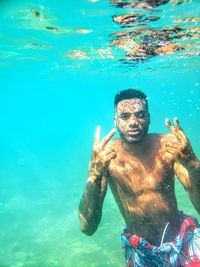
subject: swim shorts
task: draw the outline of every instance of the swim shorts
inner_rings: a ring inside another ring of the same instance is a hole
[[[164,243],[159,246],[154,246],[142,237],[131,233],[125,228],[121,236],[121,241],[126,261],[126,267],[179,267],[200,266],[200,226],[197,220],[192,216],[188,216],[180,212],[180,230],[172,242]]]

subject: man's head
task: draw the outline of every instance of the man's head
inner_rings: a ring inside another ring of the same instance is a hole
[[[115,124],[118,129],[120,136],[121,140],[127,143],[137,143],[141,141],[146,134],[147,134],[150,122],[150,116],[148,110],[148,104],[147,97],[142,91],[135,89],[127,89],[120,92],[116,94],[114,103],[115,109]]]

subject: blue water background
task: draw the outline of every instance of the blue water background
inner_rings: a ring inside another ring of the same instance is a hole
[[[113,48],[114,59],[107,59],[100,57],[96,50],[108,47],[108,35],[121,29],[111,20],[111,16],[122,11],[109,6],[108,1],[90,2],[85,0],[73,1],[15,1],[0,1],[1,26],[0,69],[1,80],[0,99],[0,209],[0,267],[116,267],[125,266],[119,240],[119,236],[124,223],[109,190],[105,201],[102,221],[97,232],[91,237],[86,237],[80,232],[77,214],[77,208],[87,177],[88,166],[94,134],[97,124],[102,126],[102,138],[113,126],[113,98],[118,91],[127,88],[139,88],[148,95],[151,115],[150,132],[169,132],[164,123],[165,118],[178,117],[198,156],[200,156],[200,89],[199,60],[198,56],[182,57],[180,53],[156,57],[135,66],[121,64],[118,60],[123,52]],[[166,18],[179,14],[197,16],[198,1],[194,1],[186,5],[158,7],[160,15],[165,14]],[[179,206],[187,213],[197,214],[178,182],[176,188]],[[73,50],[82,50],[88,52],[91,58],[87,60],[71,59],[66,56]],[[32,8],[48,14],[44,21],[37,20],[31,12]],[[58,32],[45,30],[45,25],[54,25],[60,28]],[[94,30],[89,34],[78,34],[75,29],[87,29]],[[35,43],[44,44],[38,47]]]

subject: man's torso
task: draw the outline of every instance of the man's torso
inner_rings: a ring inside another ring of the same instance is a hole
[[[177,204],[174,191],[174,179],[173,160],[164,154],[163,143],[164,136],[161,136],[157,134],[148,134],[144,145],[139,145],[137,150],[132,152],[131,151],[127,152],[123,147],[120,140],[115,140],[113,144],[117,155],[115,159],[111,161],[109,168],[109,184],[113,194],[129,230],[138,235],[142,236],[155,245],[159,244],[165,226],[169,222],[165,241],[169,241],[176,233],[178,229],[178,213]]]

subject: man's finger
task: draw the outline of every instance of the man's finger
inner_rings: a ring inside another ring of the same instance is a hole
[[[94,146],[98,144],[100,140],[100,136],[101,126],[97,126],[95,134],[94,142]]]
[[[187,139],[185,134],[181,126],[180,125],[180,124],[177,117],[174,118],[174,123],[176,127],[176,128],[178,131],[179,135],[181,139]]]
[[[165,153],[167,153],[174,154],[174,156],[177,152],[177,150],[173,148],[168,148],[170,147],[166,148]]]
[[[177,118],[174,118],[174,121],[175,127],[171,124],[170,120],[167,118],[165,121],[165,123],[168,128],[172,133],[173,134],[175,135],[178,140],[182,139],[183,138],[182,133],[182,131]]]
[[[116,157],[116,153],[114,152],[112,152],[108,154],[104,157],[105,162],[109,163],[107,162],[109,162]]]
[[[174,143],[168,142],[165,144],[165,148],[172,148],[177,149],[181,146],[177,143]]]
[[[176,129],[181,130],[183,129],[181,127],[179,121],[177,117],[175,117],[174,120],[174,124],[176,128]]]
[[[105,136],[101,143],[102,148],[107,144],[114,135],[116,133],[116,129],[114,128],[107,134],[106,138]]]
[[[110,148],[108,149],[107,150],[107,146],[104,150],[101,150],[103,151],[98,154],[102,157],[108,156],[107,155],[114,152],[115,154],[115,150]]]
[[[166,120],[165,118],[165,123],[168,128],[172,133],[173,134],[175,134],[176,135],[174,126],[173,126],[168,118]]]

